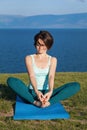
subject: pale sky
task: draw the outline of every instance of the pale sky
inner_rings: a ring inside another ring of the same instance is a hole
[[[0,0],[0,14],[18,15],[30,16],[34,15],[47,14],[65,14],[80,13],[86,12],[87,14],[87,0]]]

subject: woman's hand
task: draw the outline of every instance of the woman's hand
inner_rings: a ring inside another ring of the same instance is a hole
[[[44,101],[47,102],[48,102],[52,94],[52,91],[47,92],[44,96]]]
[[[44,99],[44,96],[41,91],[37,91],[36,93],[38,98],[42,103]]]

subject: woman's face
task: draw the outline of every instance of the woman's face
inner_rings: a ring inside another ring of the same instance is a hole
[[[36,42],[36,47],[37,51],[39,54],[43,54],[47,52],[48,49],[47,48],[44,42],[42,41],[44,40],[38,39],[37,44]]]

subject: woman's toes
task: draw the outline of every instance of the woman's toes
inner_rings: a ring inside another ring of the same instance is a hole
[[[40,101],[34,101],[34,103],[32,103],[36,106],[41,107],[41,105],[42,105]]]
[[[50,104],[50,102],[46,102],[40,106],[43,107],[41,108],[48,107]]]

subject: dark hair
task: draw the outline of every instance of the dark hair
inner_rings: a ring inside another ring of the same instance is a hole
[[[53,38],[51,34],[47,31],[41,31],[35,35],[34,38],[34,43],[35,47],[38,41],[38,39],[44,40],[43,41],[45,44],[48,50],[50,49],[53,44],[54,39]]]

